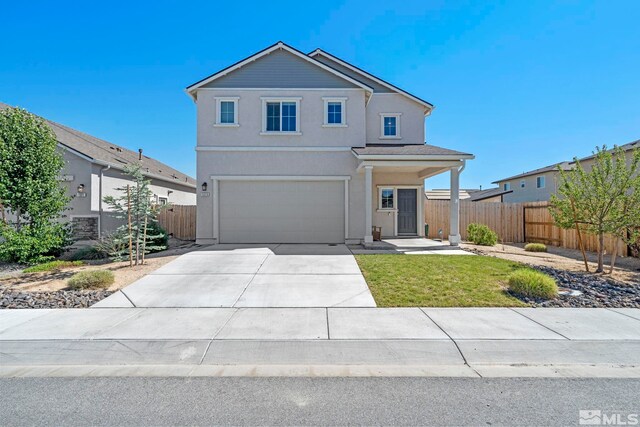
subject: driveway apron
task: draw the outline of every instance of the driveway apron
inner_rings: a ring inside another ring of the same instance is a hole
[[[373,298],[352,253],[345,245],[294,245],[290,244],[274,245],[223,245],[208,247],[183,255],[97,304],[95,308],[114,307],[274,307],[282,308],[311,307],[376,307]]]

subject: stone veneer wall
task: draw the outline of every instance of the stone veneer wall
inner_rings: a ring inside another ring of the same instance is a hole
[[[73,217],[72,220],[72,238],[75,240],[87,240],[91,239],[95,240],[98,239],[98,217]]]

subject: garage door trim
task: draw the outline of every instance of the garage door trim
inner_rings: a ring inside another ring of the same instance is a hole
[[[219,182],[227,180],[230,181],[344,181],[344,226],[345,242],[348,238],[349,234],[349,182],[352,176],[312,175],[211,175],[210,178],[213,182],[212,188],[214,221],[213,232],[213,238],[219,242],[220,219],[219,196],[220,192],[219,187]]]

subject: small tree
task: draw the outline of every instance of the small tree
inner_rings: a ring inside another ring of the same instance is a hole
[[[633,225],[638,223],[638,217],[640,197],[640,177],[638,173],[640,162],[640,150],[634,150],[629,165],[622,149],[616,146],[612,152],[603,147],[596,149],[594,164],[587,172],[576,158],[576,167],[568,172],[559,168],[561,179],[559,190],[560,197],[551,196],[551,213],[557,225],[566,229],[579,227],[588,234],[598,235],[598,266],[596,272],[604,272],[604,242],[605,234],[610,234],[622,238]]]
[[[9,108],[0,111],[0,209],[2,213],[0,224],[0,231],[3,241],[0,245],[0,259],[13,262],[30,263],[40,262],[50,258],[52,253],[61,250],[67,243],[68,231],[66,225],[59,221],[70,200],[59,180],[60,172],[64,165],[62,157],[57,150],[57,141],[54,133],[44,120],[22,109],[16,108]]]
[[[156,227],[157,221],[158,206],[153,202],[153,193],[149,187],[150,181],[144,178],[140,163],[125,166],[124,174],[129,175],[135,183],[116,189],[121,193],[118,197],[106,196],[103,201],[112,208],[117,218],[127,222],[120,227],[112,238],[119,242],[120,251],[112,253],[111,257],[115,260],[122,260],[128,254],[132,265],[144,264],[144,254],[165,249],[167,247],[158,243],[164,235],[159,227]]]

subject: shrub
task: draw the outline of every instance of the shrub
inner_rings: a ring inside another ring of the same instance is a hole
[[[115,279],[114,275],[111,271],[105,270],[95,270],[91,271],[84,271],[77,273],[66,282],[71,289],[76,289],[105,288],[114,283]]]
[[[515,272],[509,277],[508,285],[510,291],[518,295],[527,297],[548,299],[555,298],[558,294],[558,289],[555,280],[551,277],[543,273],[533,270],[522,269]]]
[[[95,260],[104,259],[108,257],[108,253],[104,252],[100,247],[96,245],[97,246],[90,246],[81,248],[74,252],[67,257],[71,260]]]
[[[66,268],[70,268],[84,265],[84,262],[80,261],[71,261],[55,260],[57,261],[52,261],[30,267],[24,270],[24,273],[29,273],[51,271],[60,270]]]
[[[529,243],[524,246],[524,250],[530,252],[547,252],[547,248],[545,244],[539,243]]]
[[[34,264],[43,263],[52,259],[61,253],[63,247],[67,246],[70,242],[68,239],[68,228],[61,224],[55,224],[51,226],[43,226],[33,227],[29,225],[22,226],[21,230],[16,230],[7,224],[0,221],[0,234],[2,237],[0,244],[0,260],[25,264]]]
[[[149,253],[159,252],[167,249],[169,238],[167,231],[156,221],[149,223],[147,230],[147,234],[148,238],[147,246]]]
[[[488,227],[487,225],[473,223],[468,225],[467,229],[468,239],[476,245],[491,246],[496,245],[498,238],[497,234]]]

